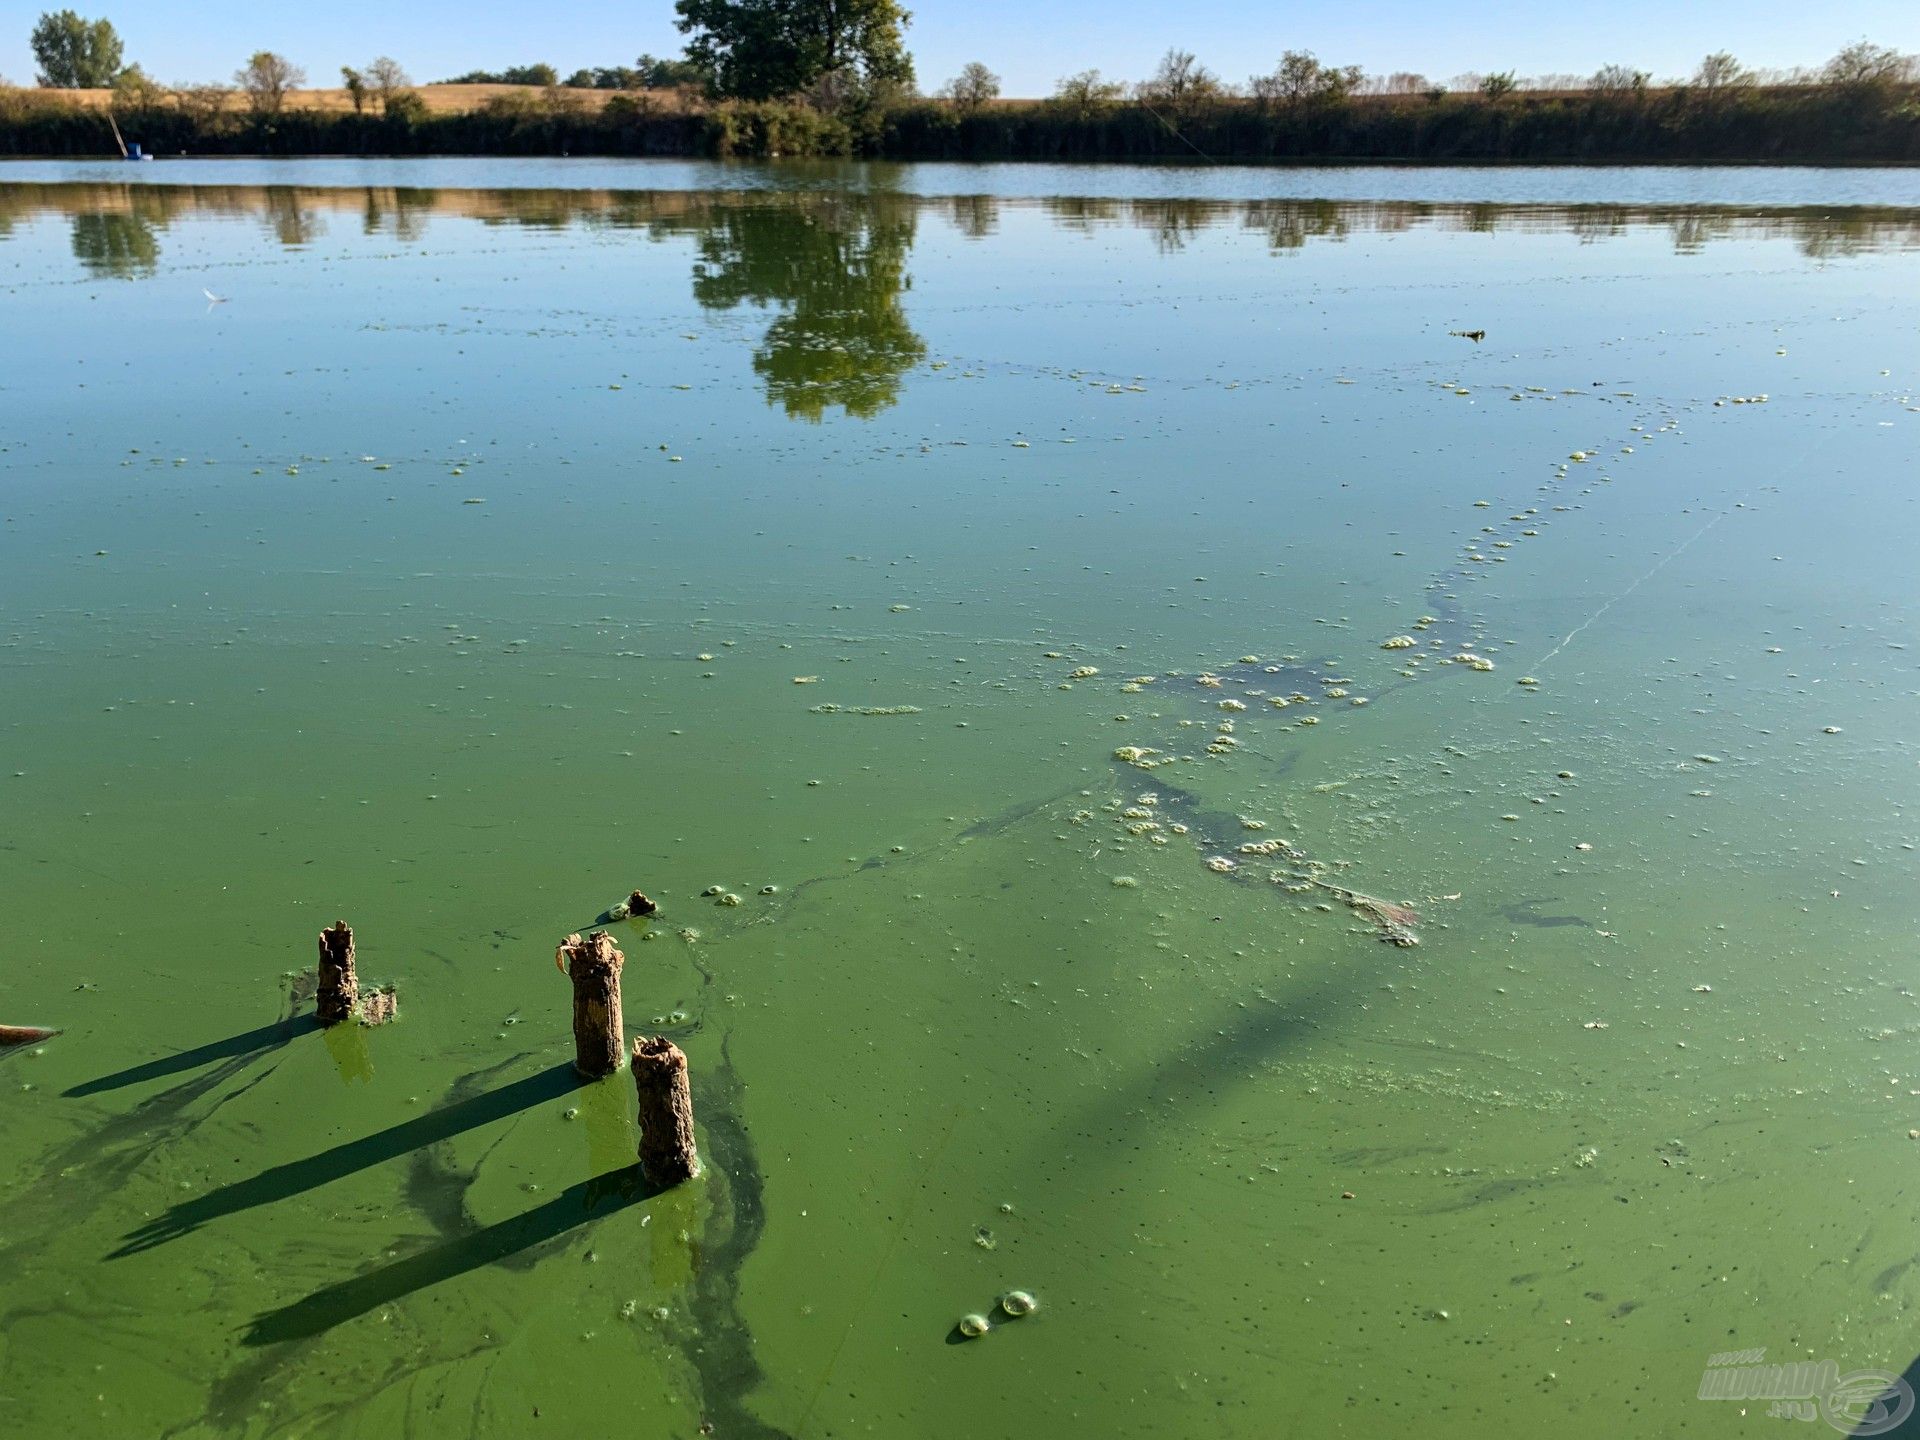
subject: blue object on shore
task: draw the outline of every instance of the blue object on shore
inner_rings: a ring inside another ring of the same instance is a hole
[[[126,147],[125,159],[129,161],[141,161],[148,160],[152,157],[145,155],[139,143],[129,143]]]

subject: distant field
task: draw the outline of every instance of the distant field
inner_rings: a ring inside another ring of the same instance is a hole
[[[440,84],[411,87],[433,113],[456,114],[479,110],[488,100],[513,95],[544,99],[548,87],[499,84]],[[285,108],[320,113],[350,113],[354,107],[347,91],[338,88],[291,91]],[[1366,94],[1350,97],[1352,106],[1400,109],[1424,107],[1432,103],[1425,94]],[[110,102],[111,92],[104,89],[82,90],[33,90],[34,94],[103,109]],[[1531,89],[1517,92],[1512,99],[1513,109],[1548,100],[1568,101],[1590,98],[1591,91]],[[617,92],[559,87],[555,92],[587,113],[597,112]],[[1008,112],[1041,104],[1041,98],[1000,97],[987,103],[989,111]],[[626,92],[648,95],[658,108],[679,108],[682,92],[664,90],[648,92]],[[1670,87],[1651,87],[1641,98],[1649,106],[1672,97]],[[1255,103],[1244,97],[1231,97],[1220,104],[1223,109],[1247,109]],[[245,109],[245,97],[237,89],[228,96],[227,106],[237,112]],[[364,104],[369,113],[379,113],[379,101],[370,97]],[[1456,98],[1476,99],[1470,94]]]
[[[497,84],[465,84],[457,85],[429,85],[410,87],[422,98],[431,113],[462,113],[478,109],[488,100],[504,95],[522,94],[536,97],[545,95],[544,87]],[[354,105],[345,89],[307,89],[290,93],[286,108],[324,113],[350,113]],[[113,92],[105,89],[35,92],[102,109],[110,103]],[[614,92],[608,91],[566,89],[560,92],[587,110],[598,110]],[[229,99],[228,106],[237,111],[245,108],[244,96],[236,91]],[[377,114],[379,100],[369,97],[366,108]],[[657,92],[659,100],[668,100],[673,92]]]

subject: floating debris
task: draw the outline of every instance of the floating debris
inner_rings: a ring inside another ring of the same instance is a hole
[[[360,999],[357,1018],[362,1027],[372,1028],[389,1023],[397,1018],[398,1011],[397,992],[394,986],[384,986],[363,994]]]
[[[962,1315],[957,1323],[957,1328],[962,1335],[968,1338],[977,1338],[988,1333],[990,1326],[986,1316],[975,1313]]]
[[[1030,1292],[1016,1290],[1009,1292],[1001,1298],[1000,1307],[1010,1317],[1019,1318],[1032,1314],[1037,1308],[1037,1300]]]
[[[1417,946],[1420,942],[1414,928],[1419,922],[1419,915],[1411,907],[1386,901],[1320,880],[1313,880],[1314,884],[1338,897],[1352,909],[1372,920],[1379,929],[1382,941],[1406,948]]]

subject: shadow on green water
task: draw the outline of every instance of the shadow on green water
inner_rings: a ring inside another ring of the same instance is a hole
[[[580,1088],[584,1083],[569,1063],[555,1066],[482,1094],[450,1104],[416,1118],[203,1194],[173,1207],[129,1234],[109,1258],[124,1258],[184,1236],[214,1220],[293,1197],[426,1146],[436,1144]]]
[[[561,1238],[573,1230],[646,1201],[664,1192],[648,1184],[636,1163],[620,1171],[596,1177],[572,1187],[538,1207],[422,1253],[314,1292],[300,1300],[254,1319],[242,1339],[247,1346],[266,1346],[314,1337],[342,1323],[415,1292],[498,1263]]]
[[[82,1098],[168,1077],[221,1060],[251,1055],[283,1046],[299,1036],[319,1029],[318,1021],[311,1014],[292,1016],[172,1055],[140,1064],[72,1087],[62,1093],[67,1098]]]

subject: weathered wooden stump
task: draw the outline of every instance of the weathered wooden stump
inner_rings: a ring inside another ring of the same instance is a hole
[[[353,933],[343,920],[319,933],[319,956],[316,999],[317,1016],[322,1025],[331,1025],[351,1019],[358,999],[358,990]]]
[[[556,960],[573,984],[573,1028],[576,1045],[575,1069],[584,1077],[596,1078],[617,1072],[626,1061],[620,981],[624,957],[607,934],[596,930],[585,938],[571,934],[558,949]]]
[[[695,1177],[700,1169],[695,1140],[686,1054],[662,1035],[634,1041],[631,1065],[637,1086],[640,1131],[639,1156],[642,1171],[649,1185],[665,1188]]]

